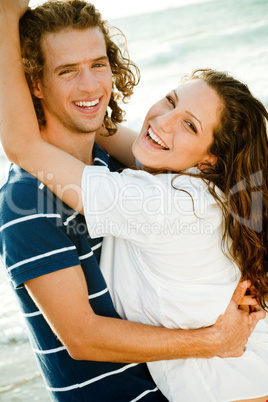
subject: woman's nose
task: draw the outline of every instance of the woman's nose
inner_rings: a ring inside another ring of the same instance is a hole
[[[158,125],[166,134],[170,134],[174,132],[175,127],[178,121],[179,116],[179,112],[178,111],[174,109],[175,110],[169,111],[167,112],[158,117]]]

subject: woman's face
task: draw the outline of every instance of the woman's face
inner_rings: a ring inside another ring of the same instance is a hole
[[[204,163],[215,164],[217,160],[215,156],[208,153],[208,151],[213,141],[213,132],[219,121],[222,107],[220,99],[215,90],[210,87],[202,79],[196,79],[179,86],[176,90],[169,92],[167,96],[152,106],[146,117],[140,134],[133,145],[133,153],[140,163],[145,167],[153,169],[161,169],[175,171],[183,170]]]

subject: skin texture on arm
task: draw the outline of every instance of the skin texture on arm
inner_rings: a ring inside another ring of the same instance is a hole
[[[94,314],[88,302],[88,293],[82,270],[77,266],[34,279],[26,283],[26,287],[38,306],[45,314],[47,320],[54,331],[68,350],[71,356],[76,359],[105,361],[128,362],[139,362],[178,357],[178,350],[181,349],[180,356],[184,355],[182,346],[185,342],[185,352],[188,356],[189,350],[194,354],[198,353],[196,347],[190,347],[195,334],[189,332],[188,337],[179,339],[177,331],[157,328],[121,320],[106,318]],[[202,331],[197,331],[197,336],[201,345],[203,336]],[[207,358],[214,354],[212,349],[207,351]],[[48,287],[50,298],[46,297]],[[137,339],[143,339],[143,342],[138,342]],[[173,338],[172,342],[167,340]]]
[[[135,166],[135,160],[134,156],[132,152],[132,146],[137,136],[137,132],[126,127],[122,125],[118,125],[117,132],[113,135],[108,137],[104,134],[108,132],[103,128],[99,130],[96,134],[96,142],[109,154],[126,166],[131,168]]]
[[[238,305],[245,292],[245,287],[239,287],[225,314],[221,316],[213,327],[187,331],[154,327],[95,315],[89,304],[86,283],[80,265],[34,279],[25,284],[33,299],[42,311],[51,327],[67,348],[70,354],[76,359],[127,362],[139,362],[188,357],[238,356],[243,353],[244,346],[257,321],[264,316],[261,311],[250,316],[245,312],[238,310]],[[22,0],[0,0],[0,37],[5,38],[0,41],[0,128],[4,149],[10,159],[35,176],[74,209],[82,213],[81,189],[80,185],[84,164],[61,150],[56,148],[42,140],[28,87],[25,79],[20,57],[20,46],[18,36],[18,19],[26,8],[28,1]],[[66,301],[66,294],[70,295]],[[21,9],[17,8],[21,3]]]
[[[83,212],[81,196],[81,180],[84,164],[70,155],[42,140],[32,101],[23,70],[20,53],[20,47],[18,31],[18,17],[13,16],[11,12],[4,15],[5,9],[5,5],[1,3],[1,37],[6,39],[0,41],[1,59],[1,82],[0,86],[1,98],[0,104],[1,114],[1,136],[2,144],[8,158],[15,163],[35,176],[64,201],[79,212]],[[7,38],[5,31],[10,33]],[[25,6],[28,3],[24,1]]]
[[[220,316],[214,327],[186,331],[162,328],[111,318],[103,317],[95,315],[88,302],[88,292],[84,276],[80,266],[72,267],[31,280],[26,283],[26,287],[36,304],[43,312],[49,324],[74,359],[119,362],[141,362],[177,358],[200,357],[209,358],[219,354],[221,357],[238,356],[243,353],[243,346],[247,339],[246,331],[247,313],[242,313],[236,308],[247,287],[239,286],[224,316]],[[252,316],[251,332],[255,323]],[[224,334],[228,334],[227,338]]]

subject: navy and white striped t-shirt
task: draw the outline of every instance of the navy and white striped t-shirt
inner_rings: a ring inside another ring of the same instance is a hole
[[[150,402],[166,401],[153,382],[145,364],[125,364],[85,361],[78,361],[71,358],[66,349],[53,333],[23,285],[25,281],[59,270],[81,264],[87,282],[90,303],[96,314],[111,317],[118,317],[111,300],[109,293],[98,264],[102,239],[90,239],[83,216],[66,206],[43,185],[33,177],[15,165],[10,165],[6,177],[2,179],[0,190],[0,239],[1,255],[7,276],[13,288],[27,325],[31,344],[44,378],[45,384],[52,400],[67,402],[71,401],[78,402],[89,401],[104,402],[137,401]],[[120,166],[95,144],[93,154],[95,165],[107,165],[111,170],[115,170]]]

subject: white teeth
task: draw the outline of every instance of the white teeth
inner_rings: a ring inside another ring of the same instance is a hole
[[[148,134],[146,135],[149,135],[152,140],[163,147],[165,149],[169,149],[158,137],[154,134],[151,128],[148,129]]]
[[[87,101],[86,103],[85,101],[75,102],[76,105],[80,107],[92,107],[96,106],[99,102],[101,100],[97,99],[91,102]]]

